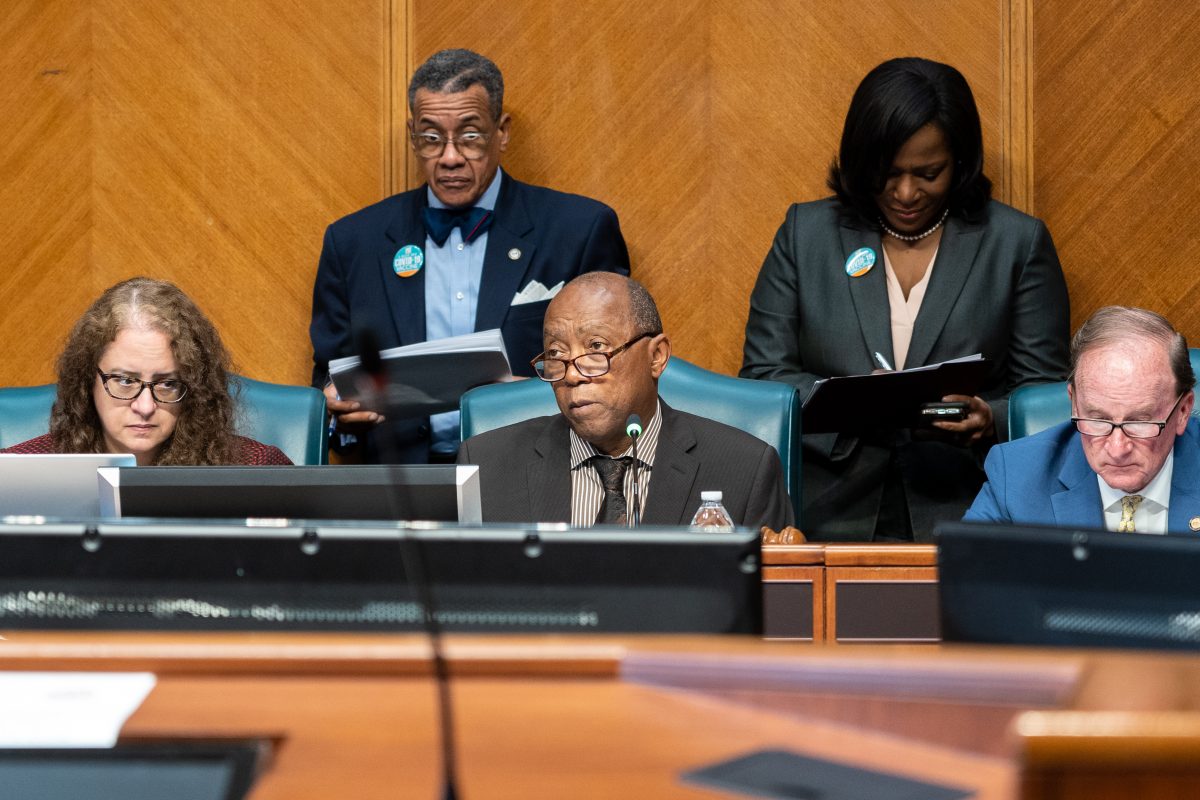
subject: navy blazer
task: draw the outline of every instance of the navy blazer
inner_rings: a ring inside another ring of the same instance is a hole
[[[988,455],[985,466],[988,479],[965,516],[964,520],[1071,527],[1105,528],[1102,503],[1096,474],[1087,462],[1079,435],[1069,421],[1030,436],[994,447]],[[1200,422],[1193,417],[1182,435],[1176,438],[1168,516],[1168,532],[1191,532],[1190,521],[1200,515]]]
[[[687,526],[701,503],[701,491],[722,490],[723,502],[735,523],[757,529],[765,525],[777,531],[793,523],[792,507],[788,497],[779,456],[773,447],[749,434],[720,423],[670,408],[661,402],[662,423],[646,498],[643,525]],[[561,414],[528,420],[473,436],[462,443],[457,459],[460,464],[479,464],[483,522],[571,522],[571,489],[569,424]]]
[[[542,350],[542,322],[548,301],[512,306],[513,297],[535,279],[548,289],[588,271],[599,270],[629,274],[629,256],[614,210],[595,200],[518,182],[505,172],[488,236],[474,330],[501,329],[514,374],[533,375],[528,362]],[[405,279],[396,275],[392,263],[398,249],[409,244],[425,249],[426,235],[423,214],[428,202],[425,186],[393,196],[332,223],[326,230],[314,288],[310,335],[314,353],[313,386],[324,388],[329,360],[356,354],[355,333],[364,327],[373,331],[382,349],[425,341],[425,269]],[[428,459],[429,427],[425,419],[388,420],[395,437],[394,457],[406,463],[421,463]]]

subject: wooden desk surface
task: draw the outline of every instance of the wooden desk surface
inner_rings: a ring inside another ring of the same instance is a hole
[[[941,646],[834,648],[699,637],[517,637],[453,636],[446,643],[452,670],[463,796],[470,798],[705,798],[715,794],[679,783],[680,772],[762,748],[777,748],[972,789],[980,800],[1017,796],[1017,746],[1009,730],[1012,722],[1043,725],[1031,734],[1050,750],[1077,734],[1102,741],[1087,719],[1152,722],[1183,754],[1200,718],[1200,658],[1181,656],[1069,651],[977,649]],[[0,643],[0,669],[148,669],[158,673],[158,685],[123,730],[126,739],[174,737],[264,737],[277,741],[273,762],[251,797],[259,799],[435,797],[438,764],[434,697],[426,644],[417,636],[309,634],[170,634],[9,632]]]

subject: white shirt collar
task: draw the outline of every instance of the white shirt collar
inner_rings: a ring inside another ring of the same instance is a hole
[[[1172,477],[1173,473],[1173,448],[1155,477],[1138,493],[1144,498],[1134,517],[1137,531],[1151,533],[1166,533],[1166,513],[1169,509]],[[1098,484],[1107,527],[1115,530],[1115,525],[1110,524],[1112,515],[1119,522],[1121,511],[1121,500],[1127,493],[1111,487],[1097,474]]]

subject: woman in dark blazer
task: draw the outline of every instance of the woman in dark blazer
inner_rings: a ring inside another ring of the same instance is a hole
[[[937,430],[880,430],[864,435],[818,434],[803,437],[802,530],[813,539],[928,539],[937,520],[960,518],[982,483],[981,463],[987,447],[1007,437],[1007,396],[1019,386],[1064,379],[1068,362],[1069,308],[1064,278],[1050,235],[1043,222],[990,199],[991,183],[983,172],[982,136],[977,109],[967,82],[955,68],[915,57],[883,62],[865,77],[853,97],[828,183],[835,197],[791,206],[761,269],[750,303],[741,376],[792,383],[804,397],[820,378],[870,373],[882,366],[904,369],[980,353],[991,363],[980,395],[946,397],[969,404],[964,421],[935,423]]]

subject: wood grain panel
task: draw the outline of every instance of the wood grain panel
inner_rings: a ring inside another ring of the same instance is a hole
[[[515,117],[514,140],[505,164],[518,178],[596,197],[616,207],[632,253],[635,274],[656,295],[678,355],[710,368],[733,374],[739,366],[749,291],[789,203],[825,196],[824,180],[854,87],[869,68],[892,56],[918,54],[956,64],[973,84],[983,117],[987,157],[1002,197],[1006,186],[998,151],[1004,118],[999,53],[1008,31],[1002,4],[980,0],[913,5],[902,1],[830,3],[753,0],[736,4],[693,2],[654,4],[592,0],[581,3],[413,1],[413,52],[417,63],[442,47],[470,47],[491,56],[506,74],[507,108]]]
[[[1193,346],[1200,344],[1200,307],[1195,302],[1200,276],[1193,264],[1200,242],[1196,213],[1200,195],[1200,96],[1196,88],[1200,75],[1200,6],[1144,0],[1106,5],[1103,11],[1085,0],[1047,0],[1034,5],[1034,145],[1036,156],[1036,208],[1053,231],[1071,291],[1073,325],[1078,326],[1095,308],[1115,303],[1147,307],[1166,315],[1186,334]]]
[[[297,5],[279,0],[131,4],[118,0],[97,0],[95,104],[95,224],[93,257],[98,281],[104,285],[132,274],[146,273],[176,281],[212,316],[244,372],[266,380],[305,383],[311,365],[307,336],[313,278],[323,229],[333,219],[383,196],[386,143],[383,137],[388,103],[384,57],[389,38],[379,0]]]
[[[2,59],[6,181],[0,203],[12,228],[1,235],[16,263],[0,284],[0,301],[11,310],[0,323],[9,350],[21,356],[0,368],[1,384],[35,383],[52,379],[51,363],[68,325],[101,289],[139,273],[177,281],[216,322],[242,373],[266,380],[307,384],[311,354],[307,336],[312,286],[324,226],[345,213],[382,198],[390,186],[391,67],[404,16],[392,13],[400,0],[349,0],[335,4],[297,4],[284,0],[130,3],[123,0],[93,0],[87,3],[6,3],[0,18],[6,44]]]
[[[7,2],[0,14],[0,157],[0,217],[0,252],[4,256],[0,275],[0,341],[4,342],[5,356],[0,362],[0,384],[38,384],[52,380],[53,362],[70,325],[93,296],[89,259],[92,222],[89,101],[91,42],[91,14],[88,6],[67,0]]]

